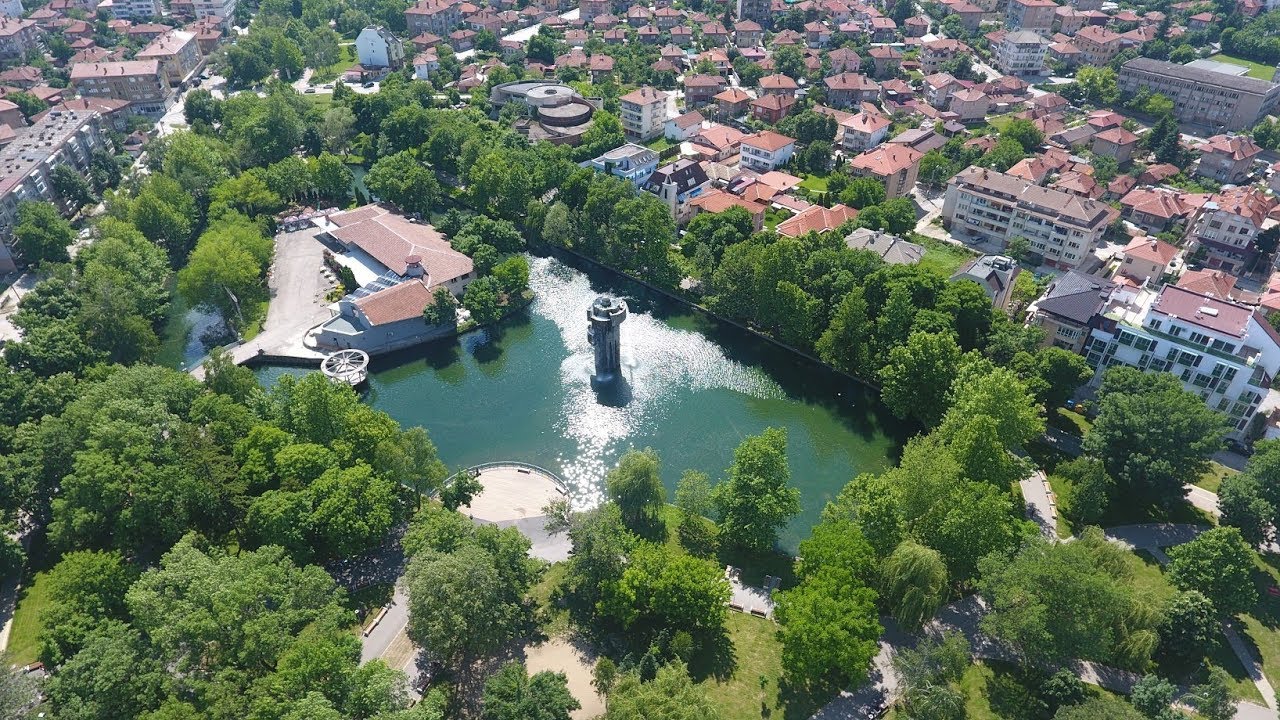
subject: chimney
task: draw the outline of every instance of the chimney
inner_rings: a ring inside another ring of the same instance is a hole
[[[406,268],[406,274],[408,277],[421,278],[425,273],[424,269],[421,263],[421,257],[413,253],[405,258]]]

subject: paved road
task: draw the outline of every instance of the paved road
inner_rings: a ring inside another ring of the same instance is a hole
[[[520,29],[501,37],[500,40],[512,40],[524,43],[538,33],[541,27],[541,23],[536,23],[525,28]],[[455,53],[455,57],[460,61],[464,61],[476,55],[476,49],[471,49]],[[566,20],[575,20],[579,17],[580,11],[579,7],[561,14],[560,17]]]
[[[1048,539],[1057,540],[1057,510],[1047,478],[1041,469],[1037,469],[1031,476],[1020,481],[1021,490],[1026,506],[1027,518],[1037,523],[1041,530],[1041,534]]]

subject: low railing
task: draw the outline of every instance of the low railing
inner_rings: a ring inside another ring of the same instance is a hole
[[[471,466],[451,475],[444,481],[443,486],[452,483],[459,474],[473,472],[477,473],[489,470],[508,468],[527,473],[537,473],[551,480],[561,494],[567,496],[569,493],[567,484],[556,474],[544,468],[528,463],[517,461],[494,461]]]

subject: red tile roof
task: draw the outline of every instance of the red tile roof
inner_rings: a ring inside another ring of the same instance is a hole
[[[778,224],[776,232],[781,235],[789,237],[799,237],[811,232],[826,232],[840,227],[843,223],[855,219],[858,213],[856,209],[850,208],[842,204],[837,204],[831,208],[827,208],[816,205]]]

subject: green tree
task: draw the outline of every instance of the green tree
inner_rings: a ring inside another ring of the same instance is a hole
[[[1001,139],[1011,138],[1019,142],[1025,152],[1030,153],[1035,152],[1042,144],[1044,140],[1044,135],[1034,124],[1031,120],[1023,119],[1015,119],[1007,124],[999,133]]]
[[[151,653],[140,633],[120,623],[113,623],[87,639],[84,649],[64,663],[46,686],[48,700],[59,717],[75,720],[109,720],[122,717],[133,717],[159,706],[169,687],[169,680],[162,665]]]
[[[660,511],[666,500],[666,493],[660,475],[658,454],[649,447],[642,451],[630,450],[620,458],[617,466],[610,470],[605,479],[606,497],[620,508],[624,524],[633,532],[644,535],[653,531],[660,521]]]
[[[914,419],[927,426],[935,424],[942,419],[947,407],[946,398],[956,374],[961,352],[953,336],[949,334],[913,333],[908,339],[906,344],[895,347],[890,351],[887,364],[881,369],[882,400],[897,417]]]
[[[485,681],[483,697],[483,720],[568,720],[571,712],[580,708],[580,704],[568,691],[566,674],[547,671],[540,672],[530,677],[523,663],[515,661],[508,663]]]
[[[1089,698],[1080,704],[1063,706],[1054,716],[1052,720],[1143,720],[1144,716],[1127,703],[1120,699],[1109,697]]]
[[[910,541],[905,541],[899,545],[885,561],[881,570],[880,581],[881,592],[895,620],[907,630],[919,629],[940,608],[948,593],[947,573],[945,564],[937,551]]]
[[[1054,468],[1053,475],[1061,479],[1070,489],[1060,501],[1062,514],[1077,527],[1100,524],[1109,506],[1114,489],[1114,482],[1108,474],[1102,461],[1092,457],[1084,456],[1059,464]]]
[[[1021,142],[1013,138],[1007,137],[1001,137],[999,141],[984,155],[978,160],[977,164],[983,167],[987,167],[1002,172],[1006,171],[1026,157],[1026,153]]]
[[[882,203],[885,199],[886,193],[885,185],[880,181],[874,178],[860,177],[850,181],[840,195],[841,203],[857,209],[861,209]]]
[[[849,574],[828,568],[808,577],[796,587],[776,594],[775,618],[779,624],[778,636],[782,646],[782,665],[788,680],[800,686],[819,688],[856,686],[865,679],[870,662],[878,651],[877,641],[883,630],[878,621],[875,604],[876,594],[869,588],[854,582]]]
[[[717,707],[706,695],[702,688],[692,682],[683,666],[672,664],[657,669],[656,675],[651,681],[642,682],[636,674],[626,674],[619,679],[609,694],[604,720],[720,720],[721,715]]]
[[[675,504],[687,513],[692,515],[706,517],[710,515],[714,508],[713,494],[709,478],[706,474],[698,471],[688,470],[681,477],[677,485],[675,496]]]
[[[715,487],[713,497],[719,516],[722,536],[731,545],[755,551],[767,551],[776,540],[778,530],[793,516],[799,512],[799,490],[788,486],[790,475],[786,457],[787,434],[784,428],[767,428],[762,434],[747,437],[735,450],[733,462],[727,471],[727,478]]]
[[[425,322],[429,325],[434,325],[451,327],[456,325],[457,319],[457,303],[452,293],[445,286],[438,286],[433,292],[432,302],[425,307],[423,312]]]
[[[1183,661],[1194,661],[1205,656],[1206,650],[1216,646],[1219,627],[1213,603],[1199,591],[1191,590],[1177,593],[1164,604],[1160,629],[1161,652]]]
[[[502,317],[503,311],[498,283],[493,277],[483,277],[469,283],[463,295],[462,304],[471,314],[472,318],[479,324],[487,324],[495,322]]]
[[[1249,609],[1259,600],[1252,579],[1254,568],[1254,553],[1236,528],[1218,527],[1204,532],[1191,542],[1172,548],[1169,552],[1168,576],[1173,584],[1183,590],[1196,590],[1209,599],[1222,616],[1231,616]]]
[[[913,648],[903,648],[893,655],[893,666],[899,674],[904,708],[910,717],[943,720],[962,720],[965,716],[965,698],[957,686],[965,670],[970,664],[970,647],[964,636],[956,632],[948,632],[937,638],[925,638]]]
[[[409,597],[409,638],[448,666],[460,667],[465,661],[487,656],[515,635],[523,619],[524,609],[507,601],[507,588],[502,587],[502,580],[491,555],[475,545],[465,545],[449,555],[424,549],[411,559],[406,572],[406,586]]]
[[[1208,720],[1230,720],[1235,717],[1238,698],[1232,688],[1232,680],[1225,670],[1219,667],[1210,667],[1206,681],[1194,686],[1184,699],[1195,708],[1200,715]]]
[[[600,608],[602,613],[645,642],[664,630],[670,633],[681,631],[689,632],[697,641],[707,643],[723,637],[730,591],[722,570],[713,561],[696,558],[666,545],[639,543],[627,558],[626,567],[617,581],[608,585]]]
[[[61,163],[53,167],[50,177],[51,185],[56,195],[74,212],[94,201],[93,191],[87,179],[74,168],[66,163]]]
[[[1170,681],[1153,674],[1143,675],[1135,685],[1130,700],[1134,707],[1144,716],[1153,720],[1162,720],[1171,716],[1170,707],[1176,697],[1177,689]]]
[[[56,667],[80,651],[88,637],[107,623],[126,619],[125,594],[134,578],[119,553],[79,551],[67,553],[49,572],[44,582],[50,603],[41,611],[40,620],[44,630],[40,636],[40,659],[50,667]]]
[[[68,222],[64,220],[53,205],[46,202],[23,201],[18,204],[17,224],[14,230],[15,244],[26,261],[37,266],[47,262],[64,262],[69,259],[68,248],[76,239],[75,231]]]
[[[822,360],[844,372],[855,373],[862,371],[869,359],[872,327],[863,289],[854,286],[840,301],[832,315],[829,325],[816,342],[815,349]]]
[[[1207,470],[1209,458],[1220,447],[1225,428],[1223,417],[1208,409],[1200,397],[1184,390],[1176,376],[1163,373],[1146,373],[1128,366],[1108,369],[1099,392],[1099,409],[1097,419],[1084,440],[1084,452],[1103,460],[1109,474],[1126,490],[1165,507],[1170,507],[1185,497],[1184,485],[1198,478]]]
[[[1081,67],[1076,73],[1076,84],[1084,96],[1091,104],[1102,107],[1114,105],[1119,98],[1119,92],[1115,71],[1108,67],[1097,68],[1093,67]]]

